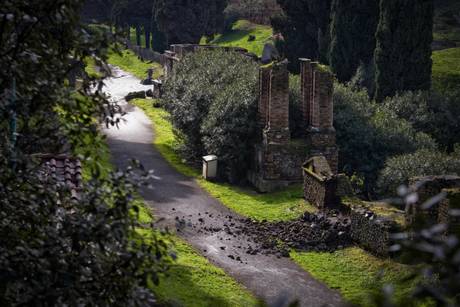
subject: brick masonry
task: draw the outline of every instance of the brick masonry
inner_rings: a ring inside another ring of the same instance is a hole
[[[261,191],[260,183],[269,180],[283,182],[303,182],[302,165],[306,159],[312,155],[321,155],[325,157],[333,174],[338,174],[338,150],[336,146],[336,134],[333,124],[333,104],[332,100],[333,88],[333,75],[320,67],[318,63],[307,59],[300,59],[301,67],[301,90],[302,98],[301,109],[305,132],[303,138],[300,142],[305,150],[301,153],[289,149],[292,142],[290,135],[289,126],[289,74],[287,70],[287,62],[280,62],[261,67],[259,73],[259,88],[258,125],[262,133],[262,147],[257,145],[256,150],[257,159],[249,177],[252,183]],[[284,160],[291,161],[291,163],[285,163]],[[289,166],[289,170],[282,169]],[[285,146],[286,150],[281,149]]]

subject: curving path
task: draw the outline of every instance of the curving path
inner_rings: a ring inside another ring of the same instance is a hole
[[[106,82],[105,91],[118,101],[127,113],[125,122],[121,124],[119,129],[105,130],[112,155],[113,162],[119,167],[126,167],[129,159],[137,159],[148,169],[153,169],[155,176],[152,183],[153,189],[141,191],[142,196],[154,210],[156,217],[162,218],[161,226],[179,229],[178,234],[182,237],[213,263],[222,268],[236,280],[245,286],[257,296],[263,298],[269,303],[274,303],[281,297],[297,298],[301,302],[301,306],[340,306],[342,301],[340,295],[315,279],[288,258],[278,258],[274,255],[248,255],[242,247],[255,246],[258,242],[253,242],[247,237],[224,231],[224,224],[237,223],[241,217],[231,211],[200,188],[193,179],[183,176],[171,167],[152,145],[154,135],[150,121],[141,110],[126,103],[123,98],[128,92],[150,88],[140,84],[137,78],[114,67],[114,77]],[[211,228],[215,231],[203,231],[204,228]]]

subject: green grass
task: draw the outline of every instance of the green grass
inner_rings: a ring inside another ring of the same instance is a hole
[[[392,284],[395,289],[395,296],[398,301],[408,297],[415,284],[403,280],[410,276],[413,270],[410,266],[397,263],[393,261],[377,258],[358,248],[354,247],[330,253],[304,252],[291,252],[291,258],[314,277],[328,285],[330,288],[337,289],[347,301],[363,306],[373,306],[369,296],[377,294],[384,284]]]
[[[155,138],[153,142],[155,146],[166,160],[175,168],[180,172],[190,177],[195,178],[199,185],[212,196],[218,199],[226,206],[238,213],[256,220],[266,220],[270,221],[289,220],[297,218],[306,211],[314,211],[315,209],[304,201],[301,186],[293,186],[281,191],[267,194],[259,194],[249,189],[245,189],[227,184],[210,182],[201,178],[199,171],[183,163],[182,159],[178,155],[176,151],[177,143],[171,123],[168,119],[169,115],[165,110],[152,107],[153,100],[144,99],[131,101],[136,105],[142,109],[152,121],[155,132]]]
[[[159,296],[160,300],[172,303],[181,306],[199,307],[210,306],[256,306],[256,300],[248,290],[244,288],[231,278],[221,269],[213,265],[205,258],[197,253],[193,248],[177,237],[172,238],[178,257],[177,261],[170,269],[168,275],[160,279],[160,285],[152,287],[153,291]]]
[[[442,92],[454,90],[458,90],[460,87],[460,47],[458,48],[452,48],[434,52],[432,57],[433,61],[433,88]]]
[[[254,53],[261,57],[263,48],[268,39],[273,35],[273,31],[271,27],[263,25],[257,25],[245,20],[238,20],[232,28],[232,30],[222,34],[218,34],[209,42],[206,41],[206,38],[203,38],[200,43],[203,44],[213,44],[222,46],[226,46],[241,47],[246,49],[250,52]],[[255,35],[255,41],[248,41],[250,35]]]
[[[162,73],[162,68],[160,64],[155,62],[151,63],[147,62],[143,62],[139,60],[132,50],[123,50],[121,55],[114,52],[110,52],[108,62],[113,65],[120,67],[122,69],[131,73],[135,76],[141,79],[145,79],[147,76],[147,70],[150,68],[154,68],[154,78],[158,78]]]

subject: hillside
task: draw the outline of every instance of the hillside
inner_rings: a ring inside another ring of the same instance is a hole
[[[222,34],[217,34],[212,40],[208,41],[206,37],[201,40],[201,44],[214,44],[222,46],[235,46],[245,48],[251,52],[261,56],[265,42],[273,35],[273,31],[270,26],[258,25],[245,20],[239,20],[233,25],[232,30]],[[254,40],[249,39],[254,35]]]

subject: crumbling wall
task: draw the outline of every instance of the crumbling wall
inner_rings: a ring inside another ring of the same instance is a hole
[[[351,233],[351,237],[358,245],[375,254],[381,256],[388,256],[388,250],[392,243],[391,234],[397,232],[402,228],[394,221],[388,218],[378,216],[373,212],[365,207],[352,207],[350,211]]]

